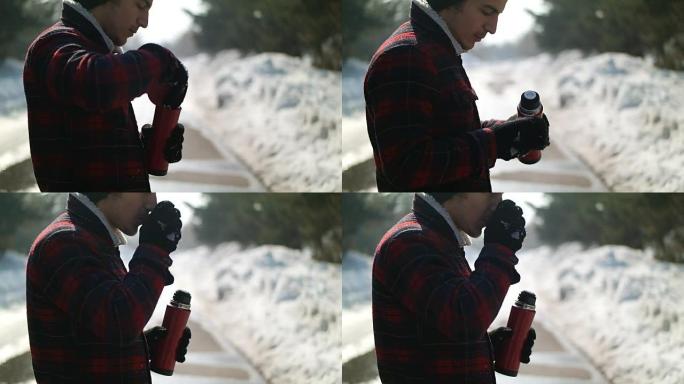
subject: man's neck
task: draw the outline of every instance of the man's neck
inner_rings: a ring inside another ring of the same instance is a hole
[[[116,46],[115,45],[110,37],[106,34],[102,28],[101,24],[93,14],[79,3],[74,0],[63,0],[64,6],[68,6],[76,11],[93,25],[98,32],[101,36],[108,48],[110,52],[122,53],[121,48]]]
[[[435,21],[440,27],[450,40],[455,51],[458,56],[466,52],[466,50],[462,48],[461,44],[457,41],[451,32],[446,22],[429,4],[426,0],[412,0],[412,3],[416,5]]]
[[[71,195],[77,199],[97,217],[106,228],[115,247],[126,244],[126,239],[121,231],[113,227],[105,215],[100,208],[95,205],[88,197],[80,193],[72,193]]]
[[[446,222],[449,226],[453,232],[458,242],[461,247],[471,245],[471,241],[470,238],[464,231],[457,227],[455,223],[449,214],[440,203],[435,200],[432,196],[426,193],[421,193],[416,194],[421,198],[437,212]]]

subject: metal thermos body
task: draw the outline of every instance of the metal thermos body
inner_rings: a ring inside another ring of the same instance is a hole
[[[535,307],[536,297],[533,292],[523,291],[519,294],[518,301],[512,306],[507,326],[513,330],[513,334],[510,338],[503,342],[496,352],[495,357],[495,370],[500,373],[509,376],[517,376],[520,364],[520,360],[522,348],[527,338],[535,313]]]
[[[151,370],[157,373],[168,376],[172,375],[175,367],[176,357],[176,352],[179,341],[186,327],[190,314],[190,293],[178,289],[174,295],[173,299],[167,307],[163,321],[162,326],[167,329],[167,333],[165,337],[158,341],[152,354]]]
[[[542,117],[543,113],[543,105],[541,104],[539,94],[534,91],[526,91],[521,96],[521,100],[517,109],[518,113],[518,117]],[[532,150],[518,157],[519,161],[525,164],[533,164],[539,162],[542,156],[542,151],[538,150]]]
[[[155,176],[164,176],[167,174],[169,165],[164,155],[164,150],[168,139],[178,123],[180,113],[182,108],[172,108],[168,106],[156,106],[153,124],[152,135],[149,146],[146,152],[148,173]]]

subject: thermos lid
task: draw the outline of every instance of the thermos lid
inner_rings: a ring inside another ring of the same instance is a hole
[[[174,301],[178,303],[190,306],[191,297],[191,295],[189,292],[182,290],[178,290],[174,293],[173,300]]]
[[[536,296],[534,293],[527,291],[523,291],[519,294],[518,301],[518,302],[526,305],[533,306],[534,308],[536,301]]]
[[[529,91],[524,92],[521,96],[520,106],[526,110],[534,110],[540,106],[540,97],[538,93],[534,91],[529,90]]]

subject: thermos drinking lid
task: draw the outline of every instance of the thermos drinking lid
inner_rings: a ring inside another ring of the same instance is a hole
[[[181,290],[178,290],[174,293],[173,297],[173,301],[179,304],[182,304],[190,307],[191,295],[189,292]]]
[[[540,97],[538,93],[534,91],[525,91],[521,96],[520,105],[523,109],[528,110],[533,110],[539,107],[540,103]]]
[[[536,300],[536,296],[534,293],[527,291],[522,291],[519,295],[518,299],[515,304],[521,307],[532,307],[529,309],[534,309],[535,307]]]

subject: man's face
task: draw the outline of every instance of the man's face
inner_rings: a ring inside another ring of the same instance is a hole
[[[110,38],[116,46],[123,46],[129,38],[133,36],[140,27],[146,28],[148,24],[149,12],[152,6],[153,0],[113,0],[92,9],[91,12],[101,25],[104,31]]]
[[[102,200],[97,204],[112,226],[119,229],[128,236],[134,236],[137,232],[139,227],[143,222],[149,213],[157,204],[156,193],[112,193],[106,199]]]
[[[497,28],[499,14],[503,12],[508,0],[467,0],[460,8],[450,7],[441,11],[440,14],[445,21],[455,39],[459,42],[463,49],[468,50],[472,49],[476,43],[480,41],[489,33],[494,34]]]
[[[479,237],[488,220],[498,205],[502,200],[502,193],[462,193],[446,201],[443,205],[458,228],[462,230],[472,237]]]

